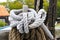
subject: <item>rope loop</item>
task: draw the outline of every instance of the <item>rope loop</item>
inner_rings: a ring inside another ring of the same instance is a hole
[[[10,24],[10,26],[13,27],[17,27],[17,31],[18,29],[20,33],[29,33],[29,29],[36,28],[41,26],[46,33],[46,35],[50,37],[52,40],[53,38],[53,36],[48,29],[44,23],[44,21],[46,18],[46,11],[44,9],[40,9],[38,13],[33,9],[28,9],[28,12],[23,12],[21,8],[20,10],[12,10],[11,9],[9,18]]]
[[[9,18],[10,24],[10,26],[13,27],[17,26],[17,30],[18,29],[20,33],[25,33],[23,32],[28,33],[29,31],[29,26],[28,28],[29,24],[31,24],[33,19],[33,21],[36,19],[37,15],[36,11],[33,9],[29,9],[28,12],[24,12],[26,13],[22,12],[22,9],[19,10],[12,10],[11,9]],[[19,12],[19,13],[18,14],[18,12]],[[23,29],[24,29],[24,30],[23,31]]]

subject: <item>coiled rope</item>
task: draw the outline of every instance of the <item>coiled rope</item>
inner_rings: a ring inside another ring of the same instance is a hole
[[[44,21],[46,17],[46,13],[44,9],[39,10],[38,15],[35,10],[31,9],[27,10],[30,12],[22,12],[22,9],[18,10],[12,10],[10,13],[9,19],[10,23],[10,26],[14,28],[15,27],[16,29],[16,25],[17,27],[16,31],[17,30],[20,32],[18,33],[24,34],[24,33],[28,35],[29,33],[29,32],[31,29],[36,28],[40,26],[42,27],[42,28],[45,32],[47,36],[49,36],[50,39],[53,39],[53,36],[52,35],[46,26],[45,27]],[[31,33],[33,34],[34,30],[33,29]],[[37,35],[37,38],[40,38],[39,35]],[[38,34],[40,33],[36,30],[37,34]],[[24,38],[24,35],[21,36]],[[33,38],[34,38],[34,36],[30,37]],[[30,36],[26,37],[28,38]],[[10,39],[12,40],[11,37]],[[16,33],[15,35],[17,35]],[[16,38],[15,40],[17,40]],[[14,32],[15,32],[15,31],[14,30]],[[43,35],[44,35],[44,34],[43,33]],[[44,36],[44,38],[45,38],[45,37]],[[23,39],[22,38],[22,40],[23,40]],[[29,38],[29,40],[30,40],[30,39]],[[32,39],[31,38],[31,40],[32,40]],[[29,29],[30,29],[30,30],[29,30]]]

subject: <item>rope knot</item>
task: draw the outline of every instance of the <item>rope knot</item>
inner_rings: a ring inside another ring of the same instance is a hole
[[[15,27],[17,26],[17,30],[18,29],[20,33],[25,33],[23,32],[28,33],[29,31],[29,29],[39,27],[44,21],[46,17],[46,13],[44,9],[41,9],[38,13],[33,9],[29,9],[29,12],[22,12],[22,9],[18,10],[14,10],[10,11],[9,22],[10,20],[10,26]]]
[[[18,10],[14,10],[10,11],[9,22],[10,20],[10,26],[13,27],[17,27],[17,31],[18,29],[20,33],[29,33],[29,29],[35,28],[41,26],[45,32],[47,36],[48,36],[52,39],[54,39],[53,36],[48,29],[44,23],[44,21],[46,17],[46,11],[44,9],[40,9],[38,13],[33,9],[29,9],[29,11],[27,12],[22,12],[22,9]]]

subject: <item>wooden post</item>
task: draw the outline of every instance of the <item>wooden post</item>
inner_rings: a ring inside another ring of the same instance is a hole
[[[50,30],[54,37],[55,37],[55,26],[56,14],[56,8],[57,0],[50,0],[49,4],[48,15],[48,26]]]
[[[44,8],[43,7],[43,0],[40,0],[39,10],[40,9]]]
[[[43,0],[35,0],[35,5],[34,3],[35,8],[33,9],[37,10],[36,7],[40,8],[39,9],[39,10],[43,8]],[[39,3],[39,6],[37,6],[37,1],[41,1]]]
[[[35,11],[36,9],[37,0],[34,0],[35,3],[34,4],[35,9],[34,7]]]

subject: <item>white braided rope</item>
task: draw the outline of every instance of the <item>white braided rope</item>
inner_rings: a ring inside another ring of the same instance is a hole
[[[34,23],[28,26],[31,28],[35,28],[40,26],[44,21],[46,17],[46,13],[44,9],[40,9],[38,13]]]
[[[28,33],[29,31],[29,29],[35,28],[41,26],[43,28],[47,35],[48,36],[52,39],[53,39],[53,36],[52,35],[46,26],[45,27],[44,21],[46,17],[46,11],[43,9],[39,10],[38,15],[35,10],[31,9],[28,10],[31,12],[21,12],[23,10],[21,9],[19,10],[12,10],[10,13],[9,20],[10,22],[10,26],[13,27],[17,26],[17,30],[18,29],[20,33],[25,33],[23,32]],[[17,15],[15,14],[18,14],[14,12],[20,12],[22,13],[20,13]],[[35,22],[32,22],[33,21]]]
[[[28,20],[27,16],[28,14],[27,13],[23,13],[23,17],[24,23],[24,29],[25,33],[28,33],[29,32],[28,25]]]
[[[25,24],[29,24],[31,22],[31,20],[34,20],[37,15],[37,13],[35,12],[35,10],[32,9],[29,9],[31,12],[27,12],[27,13],[21,13],[19,15],[15,15],[15,13],[14,12],[18,12],[23,10],[13,10],[10,12],[9,21],[10,21],[10,26],[15,27],[16,25],[19,25],[17,26],[17,29],[20,29],[19,31],[22,33],[24,32],[22,31],[22,24],[24,24],[24,29],[26,29],[24,30],[26,33],[29,31],[27,30],[28,28],[25,28],[26,27],[27,27]],[[26,17],[28,15],[28,23],[26,23],[27,22],[27,17]],[[18,20],[20,20],[19,22]],[[28,13],[28,14],[27,13]],[[35,17],[34,16],[35,16]],[[23,23],[24,22],[24,23]],[[19,26],[20,25],[20,26]],[[21,30],[21,31],[20,30]],[[26,31],[25,30],[26,30]]]

